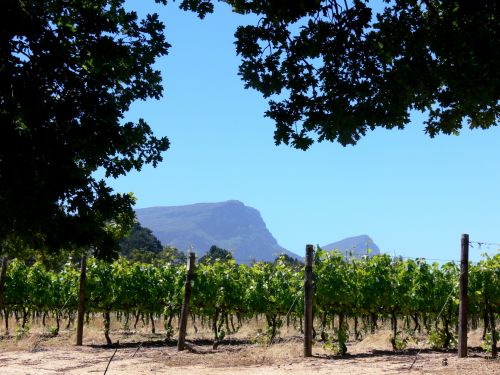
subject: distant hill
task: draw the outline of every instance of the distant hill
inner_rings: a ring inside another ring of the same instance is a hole
[[[237,263],[248,263],[252,260],[263,261],[273,261],[279,254],[284,253],[296,258],[300,256],[286,250],[280,246],[267,228],[258,210],[251,207],[246,206],[240,201],[233,200],[219,203],[203,203],[181,206],[156,207],[137,209],[136,214],[141,225],[152,230],[154,235],[165,245],[171,245],[183,251],[192,248],[200,258],[213,245],[232,251]]]
[[[368,235],[358,235],[360,236],[350,237],[321,247],[325,250],[338,250],[345,255],[351,255],[356,257],[360,257],[368,254],[367,250],[371,249],[369,256],[379,255],[380,251],[378,247]]]

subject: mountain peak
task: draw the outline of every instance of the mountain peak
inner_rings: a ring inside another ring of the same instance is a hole
[[[323,249],[328,250],[337,250],[344,254],[352,254],[352,256],[359,257],[365,255],[373,256],[380,254],[380,250],[369,235],[364,234],[360,235],[346,238],[342,240],[322,246]],[[367,253],[369,249],[371,252]]]
[[[273,261],[278,255],[285,253],[296,258],[298,256],[290,252],[280,246],[267,228],[258,210],[248,206],[236,199],[223,202],[209,203],[200,203],[182,206],[152,207],[135,210],[139,221],[143,226],[151,229],[156,237],[165,245],[174,246],[182,251],[192,248],[197,253],[199,257],[206,253],[213,244],[230,251],[238,263],[248,263],[252,260]]]

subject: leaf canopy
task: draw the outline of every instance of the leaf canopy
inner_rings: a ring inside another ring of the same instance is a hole
[[[0,123],[2,127],[0,144],[0,240],[14,234],[32,243],[54,249],[66,246],[93,246],[97,255],[104,258],[114,257],[118,248],[114,229],[107,224],[114,223],[130,227],[134,216],[131,207],[135,199],[129,194],[116,194],[104,181],[96,177],[96,172],[102,172],[108,177],[118,177],[134,169],[139,170],[146,164],[157,165],[162,159],[161,153],[169,147],[167,138],[156,138],[145,121],[123,122],[124,115],[133,101],[160,97],[162,92],[160,73],[152,67],[158,57],[166,54],[169,46],[163,35],[163,25],[155,14],[139,19],[136,13],[125,10],[123,0],[77,1],[35,0],[31,1],[9,1],[4,4],[0,17]]]
[[[235,35],[237,52],[243,59],[239,72],[247,87],[259,90],[269,101],[269,108],[265,115],[275,121],[275,142],[289,144],[296,148],[306,150],[316,141],[330,141],[352,146],[370,130],[378,128],[403,128],[409,124],[411,111],[424,112],[426,133],[433,137],[440,133],[457,135],[465,124],[472,129],[479,128],[484,129],[497,125],[499,114],[500,51],[496,2],[492,0],[478,2],[401,0],[378,2],[363,0],[343,1],[321,0],[306,0],[294,2],[232,0],[233,9],[240,13],[252,13],[260,18],[256,25],[239,26]]]

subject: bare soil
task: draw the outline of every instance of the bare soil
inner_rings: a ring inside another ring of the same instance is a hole
[[[20,339],[2,336],[0,340],[0,375],[67,374],[149,374],[200,375],[223,374],[249,375],[266,374],[274,375],[323,374],[353,375],[360,374],[385,374],[500,375],[500,359],[490,359],[480,348],[479,332],[472,332],[469,336],[469,358],[459,359],[455,351],[436,351],[421,343],[403,351],[395,353],[390,348],[389,337],[391,332],[383,330],[368,336],[362,341],[349,342],[347,356],[340,357],[323,348],[321,343],[315,344],[312,358],[304,358],[301,337],[295,332],[287,332],[279,342],[269,346],[253,343],[254,337],[248,332],[240,333],[221,342],[216,351],[212,347],[212,341],[202,335],[191,333],[187,351],[177,352],[175,340],[165,340],[165,335],[154,335],[143,332],[126,333],[115,331],[113,337],[121,342],[111,347],[104,345],[104,337],[98,329],[87,329],[83,347],[74,346],[74,331],[62,332],[58,337],[52,338],[45,332],[33,332]]]

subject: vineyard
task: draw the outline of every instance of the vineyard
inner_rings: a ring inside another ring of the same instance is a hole
[[[360,340],[386,322],[390,323],[392,335],[391,343],[394,350],[402,350],[416,334],[424,334],[433,348],[453,348],[456,343],[456,329],[458,318],[458,287],[459,267],[454,263],[430,264],[423,260],[403,260],[385,255],[359,259],[347,259],[338,253],[317,250],[314,261],[314,338],[339,355],[346,354],[346,343],[350,336]],[[283,326],[293,326],[302,332],[304,304],[303,288],[304,272],[303,267],[289,264],[282,258],[273,263],[256,263],[250,266],[229,261],[216,261],[212,264],[198,264],[195,271],[190,308],[191,323],[195,331],[199,327],[210,327],[215,349],[228,333],[234,333],[252,319],[265,319],[267,329],[257,334],[261,343],[268,344],[275,342]],[[102,314],[106,342],[111,345],[110,326],[111,320],[115,320],[126,330],[135,329],[139,322],[147,322],[154,334],[161,320],[167,340],[175,336],[182,303],[186,265],[132,263],[122,258],[110,264],[91,258],[88,263],[87,282],[86,321]],[[40,321],[53,336],[57,335],[63,322],[69,327],[74,322],[78,305],[79,282],[80,270],[69,262],[58,272],[47,271],[39,262],[29,266],[15,259],[9,263],[5,279],[2,317],[6,333],[13,329],[17,336],[27,332],[32,321]],[[493,337],[497,335],[495,323],[500,311],[500,253],[469,266],[469,323],[473,330],[482,327],[485,350],[492,350]],[[15,317],[16,327],[10,327],[7,317]]]

